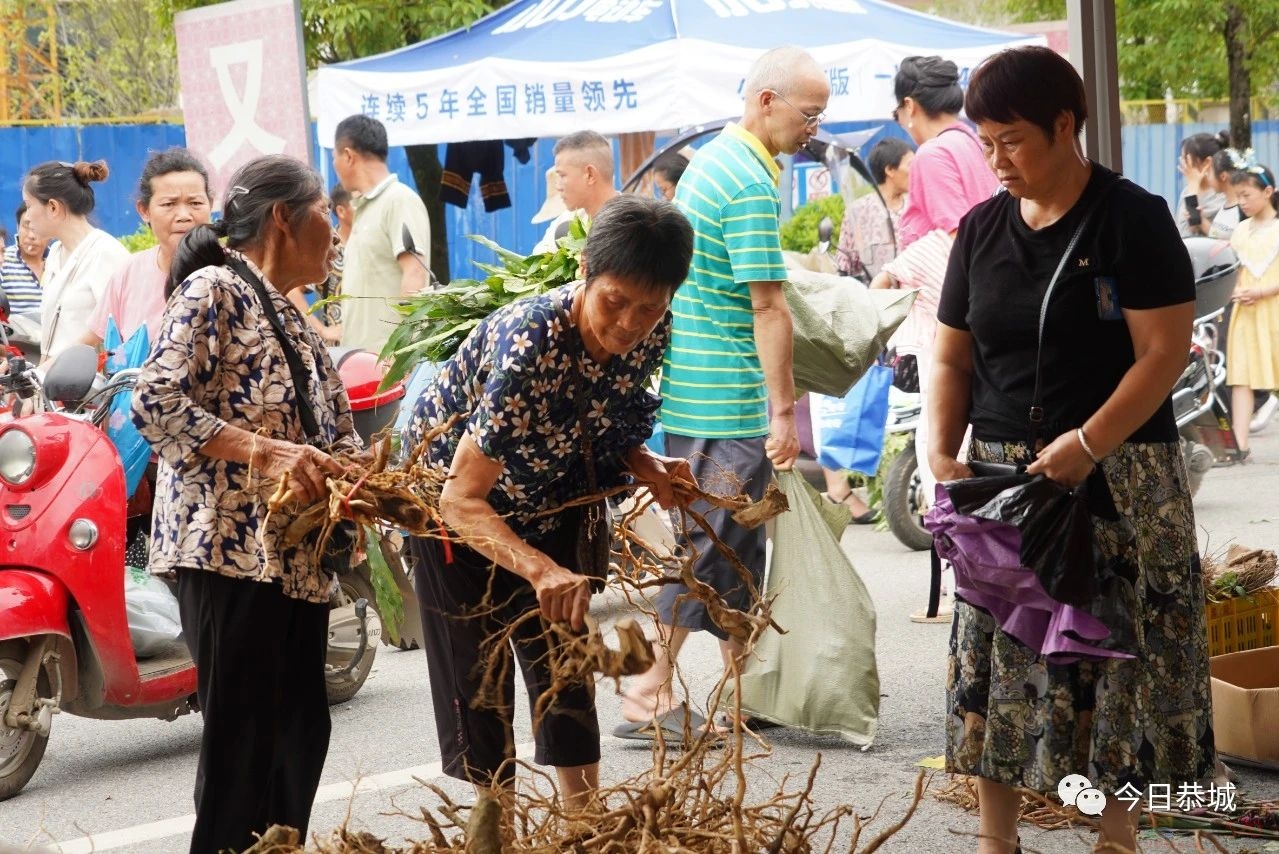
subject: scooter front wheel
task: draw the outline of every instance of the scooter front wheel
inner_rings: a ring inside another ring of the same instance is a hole
[[[886,475],[883,490],[883,511],[890,530],[902,544],[915,551],[928,550],[932,544],[932,535],[923,525],[920,504],[922,486],[913,442],[903,449],[892,462]]]
[[[375,594],[371,583],[363,573],[367,571],[364,565],[339,574],[338,579],[340,592],[330,612],[326,666],[326,687],[329,706],[350,701],[361,688],[371,671],[381,639],[381,621],[376,609]],[[364,620],[359,618],[355,604],[361,599],[367,600]],[[352,667],[352,661],[358,654],[359,659]]]
[[[48,737],[33,730],[7,727],[3,722],[26,656],[27,646],[23,640],[0,641],[0,800],[8,799],[19,793],[35,773],[45,753]],[[47,675],[42,667],[37,684],[37,696],[50,697]]]

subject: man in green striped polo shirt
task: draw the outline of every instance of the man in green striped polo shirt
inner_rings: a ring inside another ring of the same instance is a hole
[[[806,52],[792,46],[764,53],[745,78],[743,117],[694,154],[677,187],[675,202],[688,217],[694,229],[694,252],[689,276],[672,300],[673,331],[663,368],[661,420],[670,456],[688,459],[699,482],[714,488],[730,473],[738,487],[759,499],[771,477],[773,467],[790,468],[799,452],[794,415],[791,318],[780,287],[786,278],[779,233],[778,153],[793,154],[816,133],[829,97],[828,75]],[[708,631],[718,637],[725,667],[733,667],[742,650],[709,617],[700,601],[682,599],[688,588],[668,583],[657,596],[659,627],[670,648],[624,697],[623,715],[629,722],[615,732],[622,737],[651,737],[661,725],[674,730],[691,715],[671,707],[671,665],[689,631]],[[696,577],[715,588],[732,608],[749,607],[751,588],[702,531],[696,531],[688,543],[700,556],[694,566]],[[699,506],[716,532],[749,570],[755,589],[762,583],[765,561],[764,529],[749,531],[734,523],[725,511]]]

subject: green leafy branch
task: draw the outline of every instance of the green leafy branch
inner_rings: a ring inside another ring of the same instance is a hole
[[[391,335],[380,357],[391,362],[383,386],[389,385],[408,375],[420,362],[443,362],[455,353],[469,334],[491,313],[517,300],[547,292],[578,279],[581,252],[586,242],[586,229],[581,220],[575,218],[554,252],[523,256],[473,234],[470,238],[496,252],[498,264],[477,264],[488,276],[482,280],[456,278],[450,284],[415,295],[398,304],[396,309],[404,317]]]

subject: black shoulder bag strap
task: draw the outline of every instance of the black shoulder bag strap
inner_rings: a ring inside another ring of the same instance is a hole
[[[1094,213],[1116,184],[1124,179],[1118,177],[1107,185],[1099,189],[1084,211],[1061,257],[1044,294],[1039,312],[1035,374],[1032,399],[1028,412],[1030,428],[1030,449],[1033,454],[1040,437],[1040,430],[1046,417],[1041,398],[1041,382],[1042,352],[1047,316],[1051,298],[1069,260],[1073,255]]]
[[[294,385],[299,413],[307,438],[313,440],[322,438],[315,412],[308,393],[309,373],[303,365],[300,356],[292,344],[264,284],[248,265],[237,258],[228,257],[226,264],[252,287],[256,294],[264,312],[278,339],[288,364]]]

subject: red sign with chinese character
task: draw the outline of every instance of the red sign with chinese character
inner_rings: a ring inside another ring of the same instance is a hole
[[[229,177],[244,163],[260,155],[286,153],[309,163],[310,149],[305,70],[302,55],[300,12],[296,0],[238,0],[180,13],[175,18],[183,112],[188,146],[209,164],[212,188],[219,206]]]

